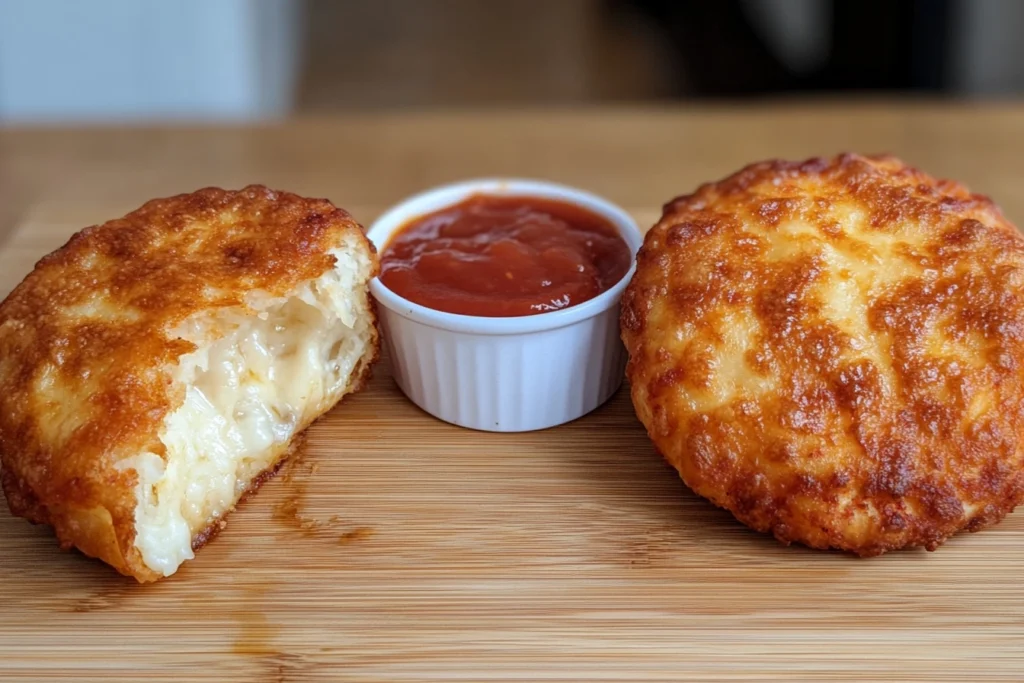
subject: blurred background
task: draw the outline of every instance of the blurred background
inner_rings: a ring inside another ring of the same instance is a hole
[[[843,95],[972,98],[1010,97],[1024,90],[1024,0],[0,0],[0,123],[183,120],[255,120],[343,111],[449,107],[548,106]]]

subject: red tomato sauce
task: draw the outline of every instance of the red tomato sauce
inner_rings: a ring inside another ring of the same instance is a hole
[[[460,203],[410,221],[393,235],[381,253],[381,282],[398,295],[432,309],[457,314],[493,317],[512,317],[532,315],[563,309],[585,302],[612,287],[628,272],[632,259],[630,249],[613,224],[601,216],[571,203],[527,196],[474,195]]]

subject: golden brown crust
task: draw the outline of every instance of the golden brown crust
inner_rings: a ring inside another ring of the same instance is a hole
[[[213,188],[149,202],[123,218],[82,230],[56,251],[45,257],[0,306],[0,461],[3,487],[12,513],[38,523],[52,524],[63,546],[72,545],[143,581],[157,578],[144,565],[134,544],[134,471],[114,467],[122,458],[145,451],[164,453],[156,433],[165,416],[183,400],[173,389],[168,369],[196,346],[168,332],[194,314],[243,305],[246,292],[259,289],[278,297],[333,267],[334,257],[327,252],[355,236],[373,253],[373,247],[351,216],[326,200],[309,199],[255,185],[236,191]]]
[[[961,529],[976,530],[998,521],[1024,499],[1024,239],[991,201],[949,181],[937,180],[892,158],[846,155],[833,159],[761,162],[668,203],[638,255],[638,269],[623,298],[622,333],[630,355],[628,370],[634,406],[657,448],[680,472],[686,484],[755,529],[773,533],[780,541],[844,549],[866,556],[915,545],[933,549]]]

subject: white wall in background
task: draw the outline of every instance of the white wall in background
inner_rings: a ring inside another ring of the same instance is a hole
[[[292,105],[299,64],[301,0],[0,0],[0,122],[56,122],[105,120],[204,119],[255,119],[285,115]]]

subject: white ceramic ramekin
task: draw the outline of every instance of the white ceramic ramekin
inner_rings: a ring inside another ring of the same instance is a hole
[[[401,298],[375,278],[369,285],[377,302],[397,384],[410,400],[429,414],[456,425],[485,431],[514,432],[544,429],[582,417],[606,401],[622,385],[626,355],[619,336],[619,300],[635,269],[635,263],[620,281],[597,297],[566,309],[530,316],[497,318],[461,315],[437,311]],[[439,187],[406,199],[379,217],[368,230],[368,237],[382,252],[392,234],[412,219],[443,209],[477,193],[529,196],[561,200],[581,206],[608,219],[618,229],[635,257],[643,238],[634,220],[621,208],[589,192],[543,181],[511,179],[480,179]]]

